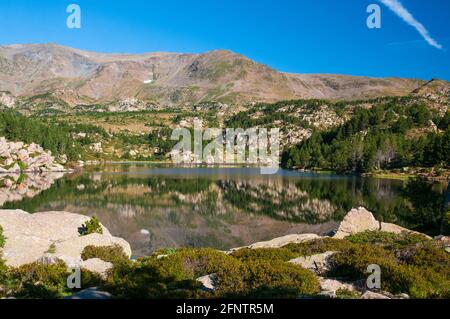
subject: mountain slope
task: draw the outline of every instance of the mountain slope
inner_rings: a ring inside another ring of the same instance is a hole
[[[212,51],[202,54],[152,53],[138,55],[116,54],[103,54],[64,47],[53,44],[36,44],[34,45],[13,45],[0,47],[0,91],[8,92],[15,97],[26,97],[46,93],[50,93],[70,106],[103,103],[114,103],[126,101],[132,104],[142,104],[141,109],[153,106],[180,106],[212,101],[243,104],[253,102],[271,102],[293,99],[357,99],[384,96],[403,96],[423,85],[424,81],[394,78],[377,79],[373,78],[336,75],[306,75],[282,73],[229,51]]]

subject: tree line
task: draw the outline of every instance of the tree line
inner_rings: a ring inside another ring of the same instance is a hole
[[[383,169],[396,169],[410,166],[419,167],[430,167],[435,166],[450,167],[450,111],[442,118],[432,114],[425,105],[416,103],[411,105],[400,105],[392,101],[367,109],[359,107],[355,110],[352,119],[339,127],[323,132],[314,132],[311,137],[297,145],[288,149],[283,153],[282,160],[283,167],[310,169],[314,168],[331,169],[340,172],[356,172],[360,173]],[[433,129],[434,124],[437,128]]]
[[[76,160],[81,151],[81,146],[70,136],[74,129],[74,128],[66,124],[58,123],[48,123],[44,120],[40,118],[29,118],[17,112],[11,111],[2,111],[0,114],[0,136],[4,136],[7,140],[14,141],[21,141],[27,143],[27,144],[34,143],[41,145],[44,149],[51,151],[53,155],[59,155],[66,154],[69,160]]]

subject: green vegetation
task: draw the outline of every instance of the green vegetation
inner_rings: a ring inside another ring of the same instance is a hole
[[[226,127],[233,128],[241,128],[246,129],[256,127],[263,127],[267,128],[274,127],[280,127],[279,122],[283,123],[280,129],[284,129],[286,125],[291,124],[304,128],[309,128],[310,126],[307,122],[285,111],[281,111],[279,110],[288,107],[292,110],[300,108],[305,108],[306,113],[314,111],[324,104],[329,104],[329,102],[318,100],[296,100],[294,101],[283,101],[271,104],[265,103],[259,103],[252,107],[248,110],[237,113],[226,120]]]
[[[309,271],[291,264],[277,261],[257,260],[249,260],[244,262],[218,251],[210,249],[179,249],[176,253],[163,257],[156,255],[139,260],[135,263],[122,265],[115,267],[107,285],[114,295],[129,298],[191,297],[231,297],[235,296],[270,297],[294,297],[300,294],[313,295],[317,293],[319,289],[318,281],[314,274]],[[206,292],[202,290],[200,285],[195,279],[201,276],[214,273],[217,286],[216,292]]]
[[[85,247],[83,251],[81,256],[83,260],[87,260],[93,258],[98,258],[104,261],[109,262],[115,265],[118,264],[123,263],[128,261],[128,257],[124,252],[121,246],[117,245],[112,246],[103,246],[99,247],[95,246],[89,246]]]
[[[83,236],[95,233],[103,234],[103,229],[100,223],[100,222],[96,216],[94,216],[84,224],[82,226],[79,230],[80,235]]]
[[[423,236],[411,233],[391,234],[384,232],[371,231],[353,235],[345,239],[324,238],[297,244],[290,244],[281,248],[242,249],[229,254],[211,249],[192,249],[184,248],[160,251],[151,256],[130,261],[119,246],[101,247],[88,246],[83,252],[82,259],[98,258],[113,263],[113,268],[104,279],[85,270],[82,271],[83,288],[98,286],[119,298],[239,298],[247,297],[260,298],[296,298],[300,296],[318,297],[320,287],[318,278],[314,273],[299,266],[288,262],[291,259],[331,251],[338,252],[330,258],[329,270],[324,276],[351,282],[356,281],[364,281],[367,277],[367,267],[372,264],[381,266],[382,290],[395,294],[406,293],[415,298],[450,298],[450,256],[439,242],[427,239]],[[0,266],[0,274],[8,295],[21,298],[62,298],[72,292],[66,288],[67,268],[63,263],[48,265],[34,263],[13,269]],[[210,274],[215,290],[205,290],[196,278]],[[359,292],[344,290],[339,290],[336,297],[348,299],[359,298]]]
[[[3,229],[1,225],[0,226],[0,248],[3,248],[5,244],[6,240],[6,239],[3,233]]]
[[[48,248],[47,253],[52,254],[54,254],[56,252],[56,248],[55,244],[51,244],[49,247],[49,250]]]
[[[0,264],[0,289],[0,297],[7,296],[14,296],[15,298],[40,299],[46,299],[61,298],[69,295],[74,292],[67,287],[67,278],[72,274],[68,271],[67,266],[63,261],[57,263],[48,265],[37,263],[32,263],[16,268],[8,268],[4,267],[3,271]],[[103,282],[99,275],[93,273],[85,269],[82,269],[82,278],[81,287],[94,287],[102,284]]]
[[[381,269],[382,279],[382,289],[395,294],[402,293],[406,293],[415,298],[449,298],[450,294],[450,281],[449,270],[450,256],[440,247],[435,247],[430,243],[417,248],[409,246],[399,251],[393,252],[382,247],[367,244],[363,244],[343,250],[332,257],[332,262],[331,269],[328,275],[347,279],[348,280],[363,280],[367,278],[367,266],[373,264],[379,265]],[[416,253],[427,259],[418,262]],[[421,250],[426,250],[428,255],[422,255]],[[409,257],[409,253],[416,257]],[[445,272],[441,272],[442,268]]]
[[[450,167],[450,126],[445,127],[443,132],[429,132],[429,120],[434,119],[441,127],[445,126],[448,116],[442,119],[434,118],[427,107],[421,104],[414,104],[410,106],[401,105],[391,102],[380,104],[370,109],[358,108],[354,111],[353,117],[346,123],[332,130],[323,132],[314,132],[311,137],[297,146],[289,149],[283,155],[282,163],[286,167],[309,168],[323,168],[341,172],[370,172],[385,169],[389,170],[407,167],[431,167],[435,166]]]
[[[55,155],[59,155],[66,154],[70,160],[78,159],[78,155],[80,150],[79,145],[73,141],[70,135],[71,130],[68,125],[46,123],[45,121],[39,118],[31,118],[12,111],[2,111],[0,114],[0,135],[11,141],[21,141],[27,143],[35,143],[41,145],[44,149],[49,150]]]
[[[350,236],[346,238],[347,241],[358,244],[378,244],[387,247],[391,249],[395,249],[402,248],[406,246],[411,246],[423,243],[429,242],[429,239],[425,236],[421,234],[404,232],[398,234],[381,231],[368,231],[355,234]]]
[[[444,216],[443,223],[443,233],[450,233],[450,211],[447,211]]]

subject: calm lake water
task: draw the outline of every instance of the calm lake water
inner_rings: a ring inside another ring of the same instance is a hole
[[[442,221],[440,210],[447,185],[404,181],[296,172],[282,170],[276,175],[261,175],[258,168],[187,168],[165,167],[148,164],[118,164],[86,169],[82,172],[62,176],[57,174],[8,177],[10,181],[2,183],[0,190],[0,204],[2,208],[21,209],[30,212],[61,210],[98,217],[113,235],[125,238],[131,245],[135,256],[146,255],[162,247],[212,247],[220,249],[227,249],[292,233],[311,233],[324,234],[334,230],[347,211],[353,207],[365,206],[375,214],[377,219],[394,223],[431,234],[439,234]]]

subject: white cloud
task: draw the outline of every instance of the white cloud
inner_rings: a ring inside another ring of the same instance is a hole
[[[435,40],[431,37],[428,31],[420,22],[416,20],[413,16],[402,4],[399,0],[378,0],[385,5],[397,15],[407,23],[416,29],[427,42],[432,46],[439,49],[442,49],[442,45]]]

